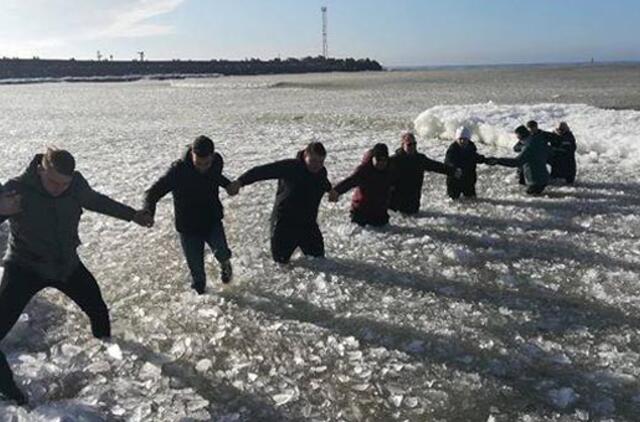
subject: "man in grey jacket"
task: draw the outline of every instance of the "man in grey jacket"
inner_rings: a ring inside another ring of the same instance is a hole
[[[82,263],[76,250],[79,245],[78,227],[83,210],[89,210],[148,227],[152,224],[152,218],[147,212],[135,210],[93,190],[83,176],[75,170],[75,160],[71,154],[64,150],[49,149],[44,155],[38,153],[23,174],[7,183],[4,190],[20,196],[20,212],[9,216],[10,226],[9,246],[4,262],[4,270],[0,287],[0,341],[7,335],[32,297],[44,288],[53,287],[70,297],[89,317],[93,334],[97,338],[109,338],[111,334],[109,313],[95,278]],[[0,223],[6,220],[7,216],[0,216]]]
[[[515,131],[516,135],[523,146],[519,154],[513,158],[499,158],[491,157],[486,160],[488,165],[500,165],[508,167],[518,167],[522,168],[522,172],[527,188],[526,192],[530,195],[537,195],[543,192],[549,181],[549,173],[546,165],[549,157],[549,147],[544,137],[539,132],[533,136],[525,126],[519,126]]]

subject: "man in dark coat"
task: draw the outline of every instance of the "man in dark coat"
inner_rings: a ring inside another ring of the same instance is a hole
[[[137,211],[93,190],[83,176],[75,170],[75,158],[65,150],[50,149],[44,154],[36,155],[27,169],[22,175],[8,182],[4,189],[20,196],[20,212],[9,216],[10,226],[9,248],[4,260],[4,270],[0,287],[0,341],[7,335],[32,297],[46,287],[53,287],[72,299],[89,317],[93,334],[97,338],[110,338],[111,332],[108,308],[103,299],[98,284],[93,276],[80,260],[76,250],[79,245],[78,226],[84,209],[89,210],[148,227],[152,224],[152,217],[143,211]],[[0,215],[0,224],[8,217]]]
[[[558,178],[565,179],[568,184],[572,184],[575,180],[577,168],[575,155],[577,148],[575,137],[566,122],[561,122],[554,133],[559,136],[559,140],[554,144],[552,158],[550,159],[551,169],[551,178]]]
[[[199,294],[204,294],[206,286],[206,277],[204,261],[204,244],[208,244],[221,267],[221,282],[228,283],[232,280],[231,251],[228,246],[223,223],[223,207],[219,198],[219,187],[227,188],[231,182],[222,173],[224,164],[221,155],[216,153],[213,141],[205,136],[198,136],[181,159],[173,163],[166,173],[161,177],[145,192],[145,209],[155,216],[157,202],[169,192],[173,194],[175,225],[192,279],[192,288]]]
[[[274,261],[280,263],[288,263],[295,249],[299,247],[305,255],[317,257],[324,257],[325,252],[323,236],[317,223],[318,210],[321,200],[325,193],[330,191],[331,187],[324,164],[327,152],[321,142],[312,142],[302,151],[297,154],[296,158],[279,161],[250,169],[238,178],[231,187],[235,190],[259,181],[277,179],[278,185],[275,202],[271,216],[271,252]]]
[[[475,186],[477,179],[476,167],[478,163],[485,163],[485,157],[477,153],[477,149],[475,145],[471,140],[471,133],[466,127],[460,127],[456,133],[456,140],[451,144],[446,153],[445,162],[450,168],[457,168],[461,169],[461,175],[457,178],[453,175],[448,175],[447,180],[447,193],[450,198],[454,199],[458,199],[462,193],[466,198],[472,198],[476,197],[476,191]]]
[[[525,126],[519,126],[515,131],[518,138],[524,145],[520,153],[514,158],[486,158],[487,164],[492,165],[498,164],[508,167],[521,167],[527,188],[526,192],[530,195],[536,195],[542,193],[549,181],[549,175],[547,167],[547,163],[549,154],[549,147],[544,136],[531,134]]]
[[[366,152],[361,163],[356,169],[354,173],[335,186],[334,190],[330,196],[330,200],[337,201],[339,196],[356,187],[353,193],[350,212],[352,222],[362,226],[368,225],[375,226],[385,226],[389,221],[388,211],[392,182],[392,176],[389,166],[389,156],[388,149],[385,144],[379,143],[372,149]]]
[[[392,190],[389,208],[394,211],[398,211],[405,214],[416,214],[419,210],[425,171],[444,174],[450,177],[455,177],[455,167],[449,166],[437,161],[429,159],[426,155],[417,152],[417,143],[414,134],[410,133],[405,133],[402,137],[402,142],[401,147],[390,159],[390,168],[392,175]]]

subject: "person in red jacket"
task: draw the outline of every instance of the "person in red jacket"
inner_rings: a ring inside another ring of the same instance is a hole
[[[379,143],[366,153],[362,161],[353,174],[335,186],[334,190],[330,194],[330,200],[336,202],[341,195],[352,189],[356,188],[352,198],[351,209],[351,220],[361,226],[369,225],[374,226],[383,226],[389,223],[388,209],[392,182],[392,177],[389,167],[389,153],[386,144]]]

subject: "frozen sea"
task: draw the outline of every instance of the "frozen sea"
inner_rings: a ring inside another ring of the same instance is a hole
[[[184,146],[200,133],[210,136],[225,159],[227,175],[233,179],[252,166],[292,156],[312,139],[326,143],[329,178],[336,182],[351,173],[367,148],[380,141],[397,148],[402,131],[413,129],[419,136],[419,150],[441,160],[458,124],[470,125],[481,154],[509,156],[514,126],[536,118],[546,130],[566,119],[578,139],[579,178],[575,186],[551,186],[542,197],[527,198],[515,182],[514,169],[479,167],[478,200],[450,202],[442,175],[426,174],[421,213],[412,219],[394,213],[386,229],[362,229],[348,222],[349,194],[333,205],[323,200],[318,217],[326,239],[327,260],[315,260],[296,255],[288,267],[275,266],[269,256],[268,221],[277,183],[266,182],[247,187],[235,198],[222,194],[236,277],[232,286],[221,288],[216,261],[208,257],[209,293],[201,298],[192,293],[174,229],[171,198],[160,203],[155,228],[148,230],[88,212],[82,218],[80,255],[101,284],[115,328],[111,344],[92,339],[87,318],[67,299],[53,290],[39,294],[1,345],[31,402],[25,409],[0,400],[0,421],[299,421],[640,421],[640,65],[518,68],[441,69],[416,72],[243,77],[126,83],[65,83],[0,87],[0,182],[16,175],[48,144],[70,149],[93,187],[131,205],[140,206],[143,192],[182,152]],[[6,243],[6,225],[2,227],[1,245]]]

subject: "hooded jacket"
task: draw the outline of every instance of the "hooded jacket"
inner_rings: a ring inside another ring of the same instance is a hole
[[[207,236],[213,228],[215,223],[221,220],[224,216],[222,203],[219,198],[219,186],[226,187],[231,182],[222,174],[224,163],[220,154],[214,153],[212,165],[205,173],[200,173],[193,164],[191,156],[191,148],[189,147],[181,159],[174,162],[165,174],[158,179],[145,193],[144,208],[155,214],[157,202],[169,192],[173,194],[176,230],[180,233]]]
[[[316,173],[310,173],[304,160],[304,151],[297,152],[296,159],[288,159],[252,168],[238,178],[243,187],[262,180],[278,179],[278,184],[275,201],[272,212],[271,220],[273,225],[278,223],[297,226],[305,226],[311,224],[316,224],[320,202],[324,194],[331,190],[331,184],[327,177],[327,172],[325,168]]]
[[[14,263],[29,269],[45,279],[51,280],[64,281],[75,271],[80,262],[76,249],[81,244],[78,233],[79,222],[84,208],[93,211],[127,221],[131,221],[135,214],[135,210],[93,190],[80,172],[74,172],[71,184],[64,193],[56,197],[49,194],[42,185],[38,171],[38,167],[42,161],[43,154],[36,155],[24,173],[18,177],[9,181],[4,188],[8,191],[15,191],[21,195],[21,213],[8,217],[10,223],[9,247],[5,257],[5,263]],[[7,217],[0,217],[0,222],[4,221]]]
[[[392,190],[390,203],[389,207],[393,210],[410,214],[417,213],[420,207],[420,203],[425,172],[433,172],[453,176],[455,168],[437,161],[430,159],[422,153],[408,154],[400,147],[390,159],[390,167],[392,175]]]
[[[370,150],[365,153],[361,164],[357,168],[354,173],[335,186],[335,190],[340,194],[345,193],[355,187],[351,204],[351,212],[356,213],[365,220],[374,221],[379,221],[388,218],[388,209],[390,198],[390,194],[392,183],[392,174],[389,166],[384,170],[379,170],[374,167],[373,162],[373,152]]]
[[[460,179],[455,179],[450,173],[449,178],[449,182],[458,180],[462,184],[468,185],[469,184],[474,185],[477,180],[477,175],[476,168],[478,163],[485,163],[485,157],[477,153],[477,148],[473,142],[469,140],[464,145],[457,141],[456,141],[451,144],[446,152],[445,163],[453,168],[460,168],[462,171],[462,175]]]
[[[549,173],[546,165],[549,157],[550,148],[544,135],[538,134],[531,136],[522,142],[523,146],[519,154],[514,158],[499,158],[497,163],[509,167],[522,167],[522,172],[527,186],[547,186],[549,179]]]

